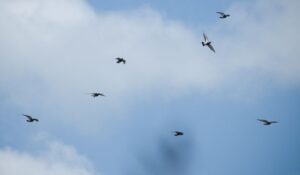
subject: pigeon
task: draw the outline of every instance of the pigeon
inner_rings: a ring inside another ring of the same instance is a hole
[[[101,93],[96,92],[94,93],[90,93],[90,94],[92,97],[105,96],[105,95]]]
[[[222,12],[216,12],[221,15],[220,16],[219,18],[224,19],[230,16],[229,14],[226,14]]]
[[[22,115],[28,118],[26,121],[29,122],[34,122],[34,121],[38,122],[39,120],[35,118],[33,118],[33,117],[29,115],[24,114]]]
[[[125,64],[126,62],[126,60],[122,58],[118,57],[115,59],[117,60],[116,63],[120,64],[118,63],[122,63]]]
[[[202,41],[202,45],[204,46],[208,46],[214,53],[215,51],[212,45],[211,46],[211,41],[208,40],[208,38],[205,33],[203,33],[204,41],[203,43]]]
[[[256,119],[259,121],[263,122],[263,125],[270,125],[274,123],[279,123],[276,121],[270,121],[263,119]]]
[[[174,136],[180,136],[184,135],[184,133],[180,131],[174,131]]]

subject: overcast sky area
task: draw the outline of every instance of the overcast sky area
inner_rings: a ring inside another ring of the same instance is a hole
[[[300,175],[300,52],[299,45],[300,39],[299,0],[108,0],[0,0],[0,175],[184,175]],[[207,34],[215,49],[216,53],[201,45],[203,31]],[[264,127],[257,118],[275,120],[279,123]],[[27,123],[23,113],[39,118],[39,122]],[[98,91],[104,93],[105,97],[91,98],[88,93]],[[216,11],[223,11],[232,15],[228,18],[220,19]],[[125,65],[115,63],[115,57],[124,57],[127,61]],[[184,131],[184,136],[173,137],[174,130]]]

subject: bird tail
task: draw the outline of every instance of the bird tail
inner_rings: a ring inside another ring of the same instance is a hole
[[[206,43],[202,42],[202,45],[205,46],[205,44]]]

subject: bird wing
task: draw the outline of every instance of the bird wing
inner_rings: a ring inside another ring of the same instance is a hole
[[[272,121],[269,123],[279,123],[276,121]]]
[[[212,45],[210,44],[206,46],[208,46],[214,53],[215,51]]]
[[[207,42],[208,40],[208,38],[205,33],[203,33],[204,41]]]
[[[219,14],[223,16],[226,14],[222,12],[216,12]]]
[[[32,120],[32,117],[28,115],[24,114],[22,115],[26,117],[30,120]]]
[[[270,122],[264,119],[257,119],[257,120],[265,123],[269,123]]]

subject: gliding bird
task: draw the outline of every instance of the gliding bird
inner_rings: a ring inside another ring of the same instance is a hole
[[[259,121],[263,122],[263,125],[270,125],[274,123],[279,123],[276,121],[270,121],[263,119],[256,119]]]
[[[121,63],[125,64],[126,62],[127,61],[123,58],[117,57],[116,59],[117,61],[115,62],[119,64],[120,63]]]
[[[94,93],[90,93],[90,94],[92,97],[105,96],[105,95],[101,93],[96,92]]]
[[[174,131],[174,136],[180,136],[184,135],[184,133],[180,131]]]
[[[208,40],[208,38],[205,33],[203,33],[204,41],[203,43],[202,41],[202,45],[204,46],[208,46],[214,53],[215,51],[212,45],[211,46],[211,41]]]
[[[29,115],[24,114],[22,115],[28,118],[26,121],[29,122],[34,122],[34,121],[38,122],[39,120],[35,118],[33,118],[33,117]]]
[[[221,15],[219,18],[224,19],[230,16],[229,14],[226,14],[222,12],[215,12]]]

